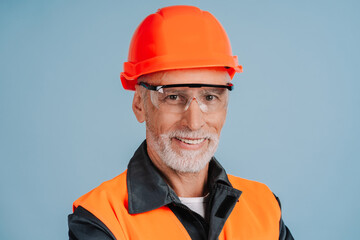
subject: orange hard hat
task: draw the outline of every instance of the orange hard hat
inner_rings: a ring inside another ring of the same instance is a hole
[[[225,31],[217,19],[207,11],[203,11],[196,7],[190,6],[169,6],[161,9],[145,18],[136,30],[131,40],[128,57],[128,62],[124,62],[124,71],[120,76],[123,87],[128,90],[135,90],[136,81],[139,76],[159,71],[177,69],[199,68],[204,67],[225,67],[232,78],[236,72],[242,72],[242,66],[238,65],[237,56],[232,56],[232,54],[230,42]]]

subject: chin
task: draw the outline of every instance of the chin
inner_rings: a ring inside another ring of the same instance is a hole
[[[158,144],[157,150],[155,149],[160,157],[164,164],[173,170],[177,172],[186,173],[195,173],[199,172],[205,168],[212,158],[216,150],[218,145],[218,141],[214,140],[207,140],[209,142],[205,148],[197,150],[195,150],[173,149],[172,144],[171,146],[171,141],[165,141],[168,140],[168,136],[160,136],[159,141],[166,144]],[[159,145],[163,145],[162,147]]]
[[[150,129],[147,133],[148,143],[164,164],[169,168],[177,172],[186,173],[197,173],[204,169],[210,161],[216,151],[220,137],[217,134],[204,131],[191,131],[177,130],[159,135],[154,134]],[[180,143],[174,144],[175,138],[187,138],[191,139],[202,138],[206,138],[206,143],[204,142],[197,148],[196,146],[182,147],[178,145]]]

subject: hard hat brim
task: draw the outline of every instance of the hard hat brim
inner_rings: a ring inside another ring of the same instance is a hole
[[[238,65],[237,56],[223,56],[212,59],[206,59],[200,60],[196,59],[192,60],[187,59],[183,59],[183,61],[181,57],[176,57],[170,58],[167,56],[161,56],[163,57],[158,57],[145,61],[136,64],[129,62],[124,62],[124,72],[122,72],[120,76],[123,87],[127,90],[135,90],[135,85],[137,84],[137,80],[140,76],[160,71],[180,69],[200,68],[217,67],[225,67],[227,70],[232,80],[235,72],[242,72],[242,66]]]

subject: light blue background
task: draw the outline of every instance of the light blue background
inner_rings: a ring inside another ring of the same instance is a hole
[[[282,200],[284,218],[296,239],[358,239],[360,234],[360,170],[360,94],[359,72],[360,40],[360,1],[284,1],[230,1],[69,1],[12,1],[1,0],[0,5],[0,133],[0,239],[67,239],[67,218],[74,200],[106,180],[110,179],[125,170],[129,159],[144,137],[144,126],[137,123],[131,109],[132,92],[123,91],[119,78],[123,63],[127,58],[128,47],[133,31],[145,16],[164,6],[175,4],[193,4],[214,14],[226,29],[233,45],[233,51],[244,68],[244,72],[237,75],[233,81],[237,88],[232,92],[230,108],[217,156],[229,173],[266,183]]]

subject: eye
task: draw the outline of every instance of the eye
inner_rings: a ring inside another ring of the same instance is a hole
[[[164,97],[163,102],[167,104],[176,105],[181,105],[186,104],[187,100],[187,97],[180,94],[174,93],[170,93]]]
[[[169,94],[165,96],[163,100],[163,101],[168,103],[169,104],[178,104],[182,101],[182,97],[180,95],[176,94]]]
[[[166,97],[170,100],[177,100],[178,99],[178,95],[170,95]]]
[[[205,97],[206,101],[213,101],[216,97],[213,95],[206,95]]]

